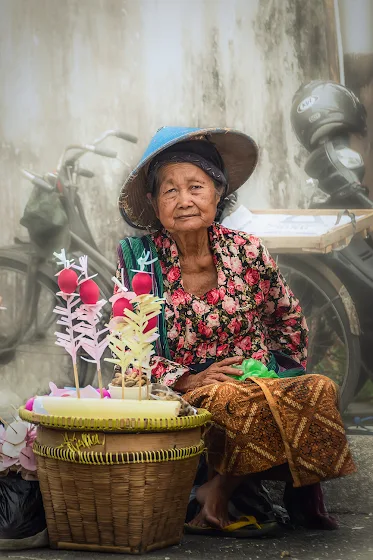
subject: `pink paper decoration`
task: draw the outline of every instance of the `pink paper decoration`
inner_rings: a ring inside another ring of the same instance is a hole
[[[36,427],[18,419],[5,427],[0,425],[0,472],[7,474],[8,470],[18,472],[26,479],[34,477],[33,473],[36,471],[36,462],[32,447],[36,437]]]

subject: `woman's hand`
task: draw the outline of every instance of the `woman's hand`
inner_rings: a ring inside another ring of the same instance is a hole
[[[175,390],[185,393],[186,392],[207,385],[226,382],[231,380],[229,375],[238,375],[239,371],[232,365],[237,365],[242,363],[242,357],[230,357],[232,358],[227,358],[213,364],[203,371],[195,375],[187,373],[180,378],[178,380],[174,387]]]

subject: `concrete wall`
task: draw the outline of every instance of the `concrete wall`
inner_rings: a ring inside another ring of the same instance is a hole
[[[100,247],[107,257],[114,260],[114,248],[119,238],[129,232],[119,218],[116,203],[120,182],[137,160],[153,133],[162,125],[213,126],[232,126],[250,133],[261,145],[261,163],[250,183],[241,189],[241,201],[252,207],[295,207],[304,205],[304,175],[301,169],[303,154],[290,128],[289,113],[292,96],[302,81],[314,78],[328,78],[324,5],[323,0],[155,0],[0,0],[0,55],[1,59],[0,118],[0,240],[2,245],[11,243],[15,235],[27,236],[27,232],[18,223],[32,186],[19,175],[18,165],[41,173],[55,169],[58,158],[65,145],[72,142],[89,142],[107,128],[117,127],[140,137],[137,147],[111,139],[107,147],[117,148],[127,165],[86,155],[84,164],[97,172],[96,178],[83,184],[81,191],[89,222]],[[30,368],[28,377],[15,389],[13,370],[2,371],[2,391],[6,384],[22,397],[34,391],[52,376],[47,365],[43,371]]]
[[[355,137],[352,145],[363,155],[366,171],[363,182],[369,189],[371,198],[373,198],[373,75],[373,36],[372,32],[373,22],[373,3],[369,0],[356,0],[352,3],[347,0],[339,0],[339,8],[340,14],[342,43],[344,55],[345,79],[346,86],[352,89],[362,102],[367,111],[368,136],[365,140]]]
[[[292,95],[303,79],[328,77],[322,0],[307,3],[300,0],[132,0],[0,0],[0,51],[1,55],[0,136],[1,177],[0,236],[2,243],[11,243],[15,233],[22,233],[18,223],[30,191],[30,185],[20,177],[17,166],[21,165],[40,172],[53,170],[64,145],[73,142],[88,142],[107,128],[118,127],[137,135],[140,139],[137,148],[112,141],[109,145],[121,148],[121,154],[131,167],[152,135],[161,125],[229,125],[249,132],[259,143],[262,149],[261,165],[249,185],[242,189],[241,198],[253,206],[296,206],[302,204],[302,173],[299,169],[300,150],[291,131],[288,117]],[[82,193],[89,219],[103,251],[110,257],[116,241],[124,229],[116,210],[116,200],[120,181],[130,168],[86,155],[86,165],[96,167],[98,178],[85,184]]]

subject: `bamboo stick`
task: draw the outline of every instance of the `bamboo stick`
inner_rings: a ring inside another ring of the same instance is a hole
[[[142,398],[142,369],[143,368],[139,367],[139,399],[141,402]]]
[[[102,375],[100,367],[99,366],[97,370],[98,382],[100,394],[100,397],[103,398],[103,388]]]
[[[16,434],[18,433],[13,426],[12,426],[1,417],[0,418],[0,422],[13,430]]]
[[[80,391],[78,374],[77,367],[76,363],[73,362],[73,367],[75,384],[76,386],[77,398],[80,398]]]

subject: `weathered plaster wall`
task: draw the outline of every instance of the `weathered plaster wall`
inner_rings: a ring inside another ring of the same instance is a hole
[[[289,111],[293,94],[303,80],[328,77],[324,7],[322,0],[155,0],[0,0],[0,54],[1,60],[0,117],[0,158],[1,162],[0,239],[2,245],[11,243],[15,235],[25,236],[27,232],[18,223],[32,186],[19,175],[18,165],[40,172],[53,170],[65,145],[72,142],[88,142],[106,129],[117,127],[139,136],[137,147],[111,139],[107,147],[117,148],[127,165],[87,155],[84,164],[96,171],[96,178],[85,182],[81,191],[89,222],[100,247],[108,258],[114,259],[114,248],[119,238],[129,232],[121,221],[115,207],[120,182],[134,164],[153,133],[162,125],[221,126],[237,127],[251,134],[261,146],[261,162],[251,181],[240,190],[241,201],[251,207],[302,206],[304,202],[304,175],[301,168],[303,155],[290,128]],[[21,397],[40,389],[52,377],[48,362],[42,368],[37,356],[20,383],[14,382],[22,373],[24,365],[8,367],[1,372],[2,395],[11,388]]]
[[[361,100],[367,111],[368,138],[363,141],[356,137],[352,140],[357,150],[363,154],[366,170],[364,184],[369,187],[371,199],[373,195],[373,80],[373,36],[372,32],[373,22],[373,3],[369,0],[356,0],[352,3],[347,0],[339,0],[339,4],[341,20],[341,31],[344,56],[345,78],[346,86],[352,89]]]
[[[112,141],[130,165],[134,164],[153,132],[163,124],[198,125],[227,125],[248,131],[259,143],[262,150],[261,164],[249,185],[242,190],[241,197],[254,206],[296,206],[302,203],[302,174],[299,169],[300,151],[291,131],[288,116],[292,95],[302,80],[328,76],[326,58],[322,0],[306,3],[301,0],[192,0],[141,0],[137,1],[107,0],[0,0],[0,51],[1,55],[0,128],[2,172],[1,177],[0,238],[3,243],[10,243],[15,233],[22,233],[18,223],[31,186],[20,177],[17,166],[22,165],[39,172],[54,169],[60,152],[67,143],[89,141],[106,128],[119,127],[140,137],[137,148]],[[116,198],[121,177],[129,171],[119,164],[98,159],[91,155],[86,157],[86,166],[96,166],[98,178],[85,184],[82,193],[90,221],[103,250],[109,257],[123,228],[116,212]]]

